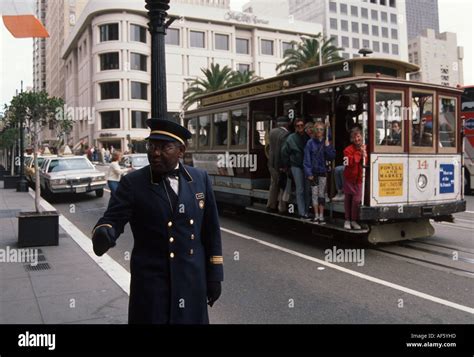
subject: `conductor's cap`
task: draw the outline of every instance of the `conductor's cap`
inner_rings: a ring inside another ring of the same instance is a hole
[[[156,140],[175,141],[179,142],[185,146],[186,140],[190,139],[192,135],[191,132],[184,127],[172,121],[163,119],[157,119],[151,118],[146,120],[147,125],[151,131],[149,137],[146,138],[146,140],[154,139]]]

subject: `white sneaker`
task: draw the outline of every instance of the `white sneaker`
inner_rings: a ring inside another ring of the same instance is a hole
[[[356,230],[360,230],[362,229],[360,225],[355,221],[351,221],[350,224],[352,228]]]
[[[351,222],[347,220],[346,220],[344,224],[344,229],[351,230]]]
[[[333,197],[332,201],[343,201],[344,199],[344,194],[342,193],[336,193],[338,194],[334,197]]]
[[[324,216],[320,216],[319,221],[320,224],[325,224],[326,222]]]

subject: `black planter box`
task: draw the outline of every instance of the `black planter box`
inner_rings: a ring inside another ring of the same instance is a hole
[[[20,180],[20,176],[15,176],[5,175],[4,178],[4,189],[16,189],[17,187],[17,185]]]
[[[58,246],[59,230],[59,214],[55,211],[51,211],[47,212],[19,212],[18,219],[19,224],[18,229],[18,247],[24,247],[49,246]]]
[[[4,169],[0,169],[0,181],[3,181],[4,180],[4,176],[9,175],[10,173],[10,171]]]

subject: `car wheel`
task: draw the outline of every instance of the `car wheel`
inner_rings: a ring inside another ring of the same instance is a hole
[[[43,193],[44,198],[49,199],[51,198],[53,194],[50,189],[49,189],[47,185],[45,185],[45,188],[40,191]]]
[[[97,189],[99,190],[95,190],[96,196],[100,198],[101,197],[103,197],[104,193],[104,189]]]

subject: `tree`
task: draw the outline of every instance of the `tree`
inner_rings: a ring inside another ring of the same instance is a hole
[[[39,146],[39,136],[44,128],[53,128],[58,131],[60,135],[72,127],[72,122],[63,112],[64,102],[61,98],[53,97],[49,97],[48,92],[42,91],[40,92],[23,92],[15,96],[12,100],[8,108],[10,125],[14,127],[23,120],[23,124],[30,137],[33,148],[35,171],[35,206],[36,212],[39,212],[40,186],[39,173],[37,159],[37,154]]]
[[[234,71],[231,78],[229,83],[229,87],[237,86],[240,85],[253,82],[262,79],[261,77],[255,75],[253,71],[246,71],[242,72],[238,71]]]
[[[284,54],[284,61],[277,66],[276,69],[281,74],[292,72],[298,70],[312,67],[320,65],[320,51],[321,49],[322,64],[338,61],[343,59],[339,55],[339,51],[344,49],[333,45],[332,38],[323,37],[321,33],[319,33],[313,37],[301,37],[301,42],[297,43],[296,41],[292,41],[293,48],[287,49]]]

